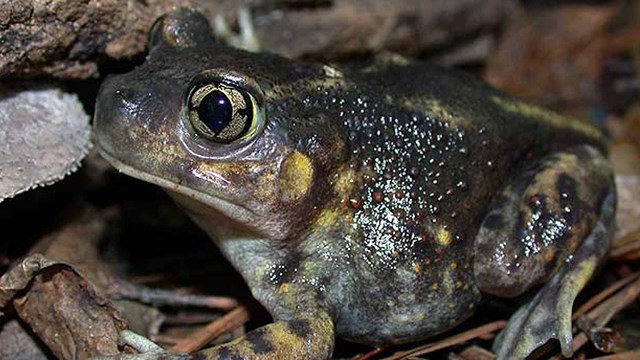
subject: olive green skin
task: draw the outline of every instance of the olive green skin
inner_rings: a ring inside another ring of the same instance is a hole
[[[606,146],[600,132],[589,125],[516,101],[462,72],[396,58],[381,59],[364,68],[331,67],[294,61],[274,55],[243,52],[214,42],[204,19],[192,11],[183,10],[168,15],[155,26],[150,53],[144,64],[129,73],[108,78],[100,89],[95,116],[96,143],[102,154],[121,171],[164,187],[211,237],[246,280],[255,296],[279,322],[249,335],[242,341],[202,353],[208,358],[268,358],[272,355],[323,359],[331,354],[335,334],[357,342],[379,346],[420,340],[449,329],[471,315],[484,294],[516,297],[538,283],[550,282],[523,312],[535,316],[515,316],[496,349],[500,357],[523,357],[551,337],[560,338],[565,355],[571,354],[566,329],[572,301],[608,250],[615,198],[611,169],[603,155]],[[230,80],[253,95],[263,113],[263,125],[253,137],[229,144],[214,143],[196,132],[186,109],[191,83],[205,71]],[[568,301],[568,310],[554,309],[553,302]],[[539,326],[543,335],[530,335],[526,327]]]

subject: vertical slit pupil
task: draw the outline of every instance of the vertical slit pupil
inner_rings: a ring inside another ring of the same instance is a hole
[[[197,109],[197,112],[200,119],[212,132],[218,134],[228,126],[232,119],[233,107],[228,97],[222,92],[218,90],[214,90],[205,96],[200,103]]]

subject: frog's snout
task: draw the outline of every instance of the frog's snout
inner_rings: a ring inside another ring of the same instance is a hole
[[[135,88],[129,85],[127,80],[121,76],[113,76],[106,79],[103,83],[98,94],[94,119],[94,127],[98,137],[104,136],[109,133],[116,131],[122,131],[124,135],[132,130],[142,127],[152,119],[149,110],[143,111],[145,107],[153,109],[156,104],[154,104],[156,97],[153,96],[153,89],[141,90],[146,87],[139,87]]]
[[[118,154],[122,149],[126,149],[128,144],[133,140],[134,133],[140,126],[138,121],[140,116],[139,106],[140,102],[140,96],[136,96],[135,91],[122,83],[116,84],[113,80],[118,77],[112,77],[105,80],[98,94],[95,111],[93,126],[97,145],[101,152],[106,152],[114,156]]]
[[[108,119],[113,119],[114,112],[119,112],[124,108],[127,103],[131,103],[131,91],[125,87],[121,86],[114,86],[113,81],[113,77],[108,77],[103,83],[99,91],[96,104],[96,109],[94,121],[95,125],[101,125],[104,121],[108,121]]]

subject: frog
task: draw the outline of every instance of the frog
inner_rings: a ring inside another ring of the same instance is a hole
[[[129,333],[122,335],[125,342],[133,346],[163,358],[232,359],[330,359],[337,336],[353,342],[378,347],[417,342],[449,330],[469,318],[486,298],[527,298],[494,343],[497,359],[523,359],[546,342],[556,339],[564,356],[572,356],[572,303],[606,258],[614,226],[616,195],[612,168],[607,158],[607,138],[597,126],[515,99],[463,71],[389,55],[361,64],[330,65],[290,59],[266,52],[248,52],[217,42],[206,19],[196,10],[182,8],[164,15],[151,27],[148,58],[131,72],[107,77],[100,87],[94,117],[95,142],[102,156],[122,173],[159,186],[204,230],[246,282],[255,298],[269,311],[275,321],[228,343],[189,354],[166,354]]]

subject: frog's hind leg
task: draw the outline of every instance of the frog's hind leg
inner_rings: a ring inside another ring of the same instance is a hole
[[[615,191],[611,167],[599,151],[591,146],[580,146],[550,155],[520,176],[501,193],[485,218],[475,240],[474,272],[478,286],[484,292],[498,296],[509,297],[520,295],[535,285],[546,282],[534,298],[514,314],[494,345],[498,359],[524,358],[552,338],[559,339],[563,355],[572,356],[571,316],[574,299],[584,286],[608,251],[615,209]]]
[[[332,320],[326,312],[319,311],[314,313],[301,314],[294,319],[272,323],[249,332],[244,336],[231,342],[214,347],[205,349],[193,354],[167,352],[147,338],[127,330],[120,333],[119,344],[128,345],[139,351],[141,354],[124,354],[113,356],[91,358],[95,360],[185,360],[189,359],[208,360],[244,360],[301,359],[318,360],[331,358],[334,342],[334,329]]]

